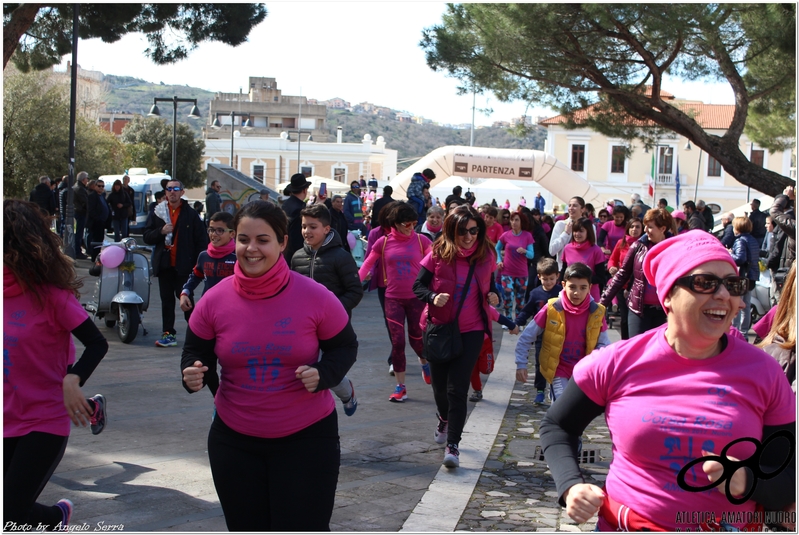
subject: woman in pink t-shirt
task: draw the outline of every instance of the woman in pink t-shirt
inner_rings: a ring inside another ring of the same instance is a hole
[[[391,209],[397,201],[393,201],[384,205],[379,212],[377,224],[369,233],[364,258],[368,258],[375,243],[384,236],[390,234],[391,227],[387,220]],[[371,291],[376,289],[389,339],[391,335],[385,311],[385,300],[386,284],[382,277],[378,277],[374,276],[375,273],[382,272],[382,264],[379,258],[371,269],[368,290]],[[392,362],[391,353],[389,353],[387,360],[390,375],[394,376],[394,370]]]
[[[717,238],[706,232],[694,230],[654,245],[644,260],[645,277],[658,289],[658,298],[667,315],[667,324],[629,340],[621,341],[594,352],[576,364],[572,378],[562,396],[548,410],[540,426],[542,447],[555,483],[560,503],[575,522],[583,523],[599,512],[597,528],[602,531],[763,531],[764,511],[796,510],[795,453],[796,398],[778,363],[771,356],[728,333],[733,319],[742,305],[741,297],[748,289],[748,282]],[[575,454],[579,434],[603,411],[613,444],[613,459],[603,488],[584,481]],[[746,468],[732,461],[747,460]]]
[[[568,265],[575,263],[582,263],[589,267],[593,274],[590,293],[595,302],[599,302],[600,294],[600,285],[606,279],[606,258],[601,248],[595,244],[594,225],[588,218],[580,218],[574,225],[572,229],[572,239],[563,250],[563,273]]]
[[[381,271],[376,272],[374,276],[381,277],[386,285],[385,302],[385,313],[387,318],[392,349],[391,360],[397,385],[388,400],[394,402],[403,402],[408,398],[405,383],[406,364],[405,347],[405,324],[407,320],[410,345],[420,360],[424,380],[427,384],[431,384],[429,364],[422,357],[423,344],[421,328],[418,323],[424,306],[415,297],[412,289],[413,283],[419,271],[421,261],[430,249],[431,241],[425,236],[415,233],[414,228],[418,217],[415,210],[409,203],[397,202],[388,213],[387,220],[391,227],[390,233],[377,241],[358,272],[362,281],[368,279],[373,265],[380,260],[382,264]]]
[[[597,243],[601,248],[608,259],[616,245],[624,236],[627,222],[630,218],[630,211],[624,206],[618,205],[613,208],[613,220],[603,223],[599,228],[597,239]]]
[[[36,531],[66,529],[72,513],[72,501],[65,499],[50,507],[35,502],[64,455],[70,431],[70,422],[76,426],[91,426],[93,434],[98,434],[105,426],[105,397],[97,395],[87,401],[80,389],[107,352],[108,344],[78,300],[81,283],[76,276],[73,262],[61,253],[61,240],[50,229],[50,220],[35,203],[15,200],[4,200],[3,303],[4,327],[4,375],[3,413],[4,480],[3,513],[4,531],[23,530],[26,524]],[[73,334],[85,347],[80,359],[76,361]]]
[[[523,309],[528,280],[528,260],[534,259],[534,240],[530,231],[530,224],[529,219],[518,212],[514,212],[510,217],[511,230],[502,234],[496,245],[497,261],[497,271],[501,273],[500,281],[503,293],[502,314],[510,318],[514,303],[517,315]]]
[[[229,531],[328,531],[334,503],[340,462],[340,448],[335,404],[329,389],[339,384],[357,357],[357,339],[344,308],[334,294],[315,281],[289,269],[283,255],[287,242],[287,219],[284,211],[269,201],[254,201],[241,208],[235,217],[237,263],[232,276],[224,279],[203,295],[190,318],[181,363],[184,388],[193,393],[208,385],[215,395],[216,412],[208,437],[208,454],[214,483]],[[222,370],[221,377],[217,374],[217,361]]]

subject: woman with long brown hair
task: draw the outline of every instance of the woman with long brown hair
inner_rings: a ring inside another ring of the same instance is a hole
[[[87,401],[80,389],[107,352],[108,344],[78,300],[81,282],[77,279],[72,260],[60,252],[61,240],[50,228],[49,218],[34,203],[5,199],[3,237],[4,393],[3,438],[4,454],[4,525],[30,525],[49,530],[67,528],[72,512],[72,502],[64,498],[51,507],[39,504],[36,500],[57,467],[65,451],[70,431],[70,421],[76,426],[91,426],[95,435],[105,426],[105,400],[100,394]],[[86,348],[76,362],[73,334]]]
[[[457,320],[463,344],[463,354],[447,362],[429,361],[438,420],[434,434],[435,442],[446,445],[443,464],[448,467],[459,467],[459,443],[466,418],[467,400],[470,376],[477,360],[486,333],[490,335],[491,319],[498,314],[488,305],[498,303],[498,296],[492,292],[491,275],[496,257],[486,236],[486,224],[475,209],[463,204],[449,214],[445,220],[442,234],[422,261],[420,271],[413,288],[415,295],[426,304],[421,321],[441,325]],[[468,274],[473,266],[473,277],[467,286]]]
[[[780,363],[793,390],[796,391],[796,333],[797,329],[796,320],[796,262],[794,261],[786,277],[780,301],[777,306],[775,316],[769,332],[758,346],[771,355]]]

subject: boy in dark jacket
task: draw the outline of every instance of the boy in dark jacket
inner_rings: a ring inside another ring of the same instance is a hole
[[[336,231],[331,229],[331,214],[324,204],[316,204],[301,210],[304,243],[303,248],[295,252],[291,260],[291,269],[311,278],[331,291],[340,301],[351,318],[351,310],[360,302],[363,296],[363,289],[358,273],[358,268],[351,254],[345,251],[342,246],[341,238]],[[343,402],[345,415],[351,416],[358,407],[352,382],[345,376],[339,384],[331,389]]]
[[[235,231],[233,227],[234,216],[227,212],[220,211],[212,215],[209,221],[208,233],[210,238],[210,243],[206,251],[201,252],[198,257],[197,262],[188,280],[182,289],[180,299],[180,308],[185,312],[193,308],[194,296],[194,291],[199,285],[201,281],[205,281],[204,293],[224,278],[233,275],[236,261],[235,246]]]

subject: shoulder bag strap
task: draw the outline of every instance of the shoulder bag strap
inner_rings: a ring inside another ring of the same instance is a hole
[[[384,255],[387,241],[388,237],[384,235],[383,240],[383,247],[381,253],[381,263],[383,274],[383,280],[384,284],[387,284],[387,278],[385,258]]]
[[[475,264],[471,264],[470,266],[461,296],[461,300],[457,308],[455,316],[456,321],[459,315],[466,297],[469,287],[475,268]],[[431,321],[430,309],[428,306],[427,313],[428,321]]]

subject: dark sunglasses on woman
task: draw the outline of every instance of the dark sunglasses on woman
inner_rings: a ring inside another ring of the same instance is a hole
[[[478,235],[479,231],[479,229],[476,225],[475,227],[468,228],[458,228],[458,235],[460,236],[464,236],[468,233],[474,236]]]
[[[731,296],[742,296],[749,291],[749,281],[746,277],[736,276],[730,276],[723,278],[710,274],[697,274],[678,278],[675,282],[676,285],[685,287],[696,293],[703,294],[714,294],[723,285],[727,290]]]

